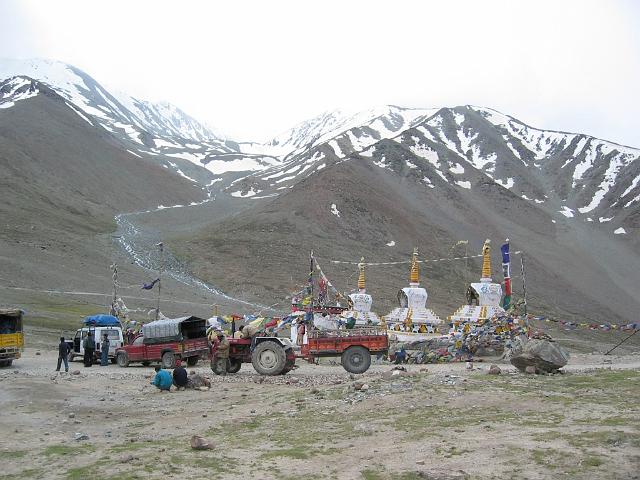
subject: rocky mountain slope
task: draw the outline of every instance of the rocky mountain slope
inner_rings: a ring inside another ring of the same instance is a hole
[[[506,236],[527,258],[529,299],[533,308],[567,317],[622,321],[634,320],[640,307],[635,290],[639,279],[640,150],[579,134],[541,130],[488,108],[469,106],[434,109],[415,109],[387,106],[360,112],[331,111],[296,126],[265,144],[226,140],[176,108],[110,92],[78,68],[50,61],[0,62],[0,164],[3,176],[3,218],[9,219],[2,240],[12,248],[12,271],[20,271],[34,245],[61,243],[65,234],[76,236],[70,242],[91,264],[88,239],[113,231],[114,214],[140,210],[134,221],[164,240],[204,280],[245,299],[270,305],[304,280],[307,252],[313,248],[336,285],[343,291],[353,288],[355,267],[330,260],[405,261],[415,245],[431,261],[463,254],[459,240],[468,240],[467,253],[476,254],[485,238],[492,238],[496,247],[494,277],[500,280],[497,247]],[[478,264],[474,259],[463,262],[432,261],[424,264],[425,281],[430,292],[430,304],[443,318],[463,302],[465,285],[477,277]],[[395,291],[406,284],[405,264],[388,267],[370,267],[369,286],[381,314],[394,305]],[[40,252],[38,264],[50,266],[52,257]],[[33,282],[43,269],[33,268]],[[179,204],[182,208],[156,209]]]

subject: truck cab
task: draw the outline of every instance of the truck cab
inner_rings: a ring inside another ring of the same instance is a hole
[[[12,365],[13,360],[20,358],[24,345],[24,339],[22,319],[23,311],[18,309],[0,309],[0,367],[7,367]]]

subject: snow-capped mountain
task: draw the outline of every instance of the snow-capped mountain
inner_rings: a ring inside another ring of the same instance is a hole
[[[640,150],[585,135],[537,129],[492,109],[470,106],[429,110],[403,109],[391,106],[351,116],[323,115],[296,127],[272,141],[272,145],[287,146],[292,149],[282,164],[243,179],[229,188],[233,195],[241,197],[272,196],[291,188],[300,181],[334,163],[364,159],[392,174],[410,177],[427,188],[452,188],[462,191],[469,191],[491,182],[563,220],[571,219],[597,223],[609,223],[606,227],[617,234],[625,234],[634,224],[631,216],[640,203]]]
[[[152,135],[167,136],[175,136],[194,141],[205,141],[217,138],[213,132],[178,108],[167,103],[154,103],[132,97],[125,94],[110,92],[88,75],[76,67],[60,62],[41,59],[24,60],[0,59],[0,80],[18,76],[28,77],[40,81],[53,89],[85,114],[95,118],[102,126],[125,130],[134,141],[140,142],[140,136],[144,130]]]
[[[312,119],[303,122],[277,136],[268,143],[269,147],[278,147],[285,157],[298,154],[337,137],[342,133],[355,129],[358,133],[359,142],[372,143],[383,138],[388,138],[410,127],[416,122],[434,113],[436,109],[415,109],[392,106],[381,106],[369,110],[352,112],[341,110],[326,112]]]

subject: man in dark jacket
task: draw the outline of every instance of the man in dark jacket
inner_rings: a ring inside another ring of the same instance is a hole
[[[65,368],[65,372],[69,372],[68,362],[69,346],[66,342],[64,337],[60,337],[59,352],[56,371],[60,371],[61,365],[64,361]]]
[[[95,343],[92,332],[89,331],[87,336],[84,340],[83,344],[84,352],[84,367],[91,367],[93,363],[94,357],[95,347]]]
[[[103,339],[101,343],[101,366],[106,366],[108,365],[109,357],[109,353],[110,343],[107,332],[103,335]]]
[[[188,375],[186,369],[182,367],[181,360],[177,359],[175,367],[173,371],[173,384],[178,390],[182,389],[186,389],[188,381]]]

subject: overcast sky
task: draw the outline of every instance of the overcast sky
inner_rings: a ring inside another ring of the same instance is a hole
[[[584,133],[640,148],[640,96],[637,89],[640,84],[640,1],[540,1],[371,1],[275,1],[106,1],[0,0],[0,57],[57,59],[77,66],[102,83],[142,98],[168,101],[238,140],[265,140],[303,120],[334,108],[361,109],[383,104],[422,107],[433,107],[472,104],[495,108],[536,127]]]

